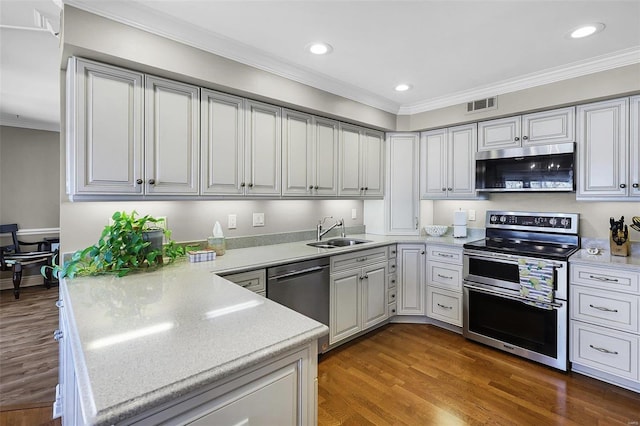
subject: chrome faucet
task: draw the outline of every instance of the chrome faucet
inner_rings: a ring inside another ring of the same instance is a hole
[[[330,218],[333,219],[333,216],[324,217],[324,218],[318,222],[317,227],[317,241],[321,241],[322,237],[333,229],[338,226],[342,226],[342,231],[341,236],[343,237],[345,236],[344,223],[343,219],[337,221],[331,226],[327,229],[323,229],[323,225],[326,220]]]

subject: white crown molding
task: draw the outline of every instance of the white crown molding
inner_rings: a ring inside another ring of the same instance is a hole
[[[97,15],[170,39],[309,86],[391,113],[401,115],[410,115],[464,103],[474,100],[526,89],[628,65],[640,63],[640,46],[550,69],[480,87],[414,103],[402,105],[376,94],[316,72],[310,69],[291,64],[252,47],[198,27],[188,26],[182,21],[147,7],[135,1],[123,2],[97,2],[85,0],[65,0],[65,3]]]
[[[39,120],[25,119],[17,118],[13,118],[10,116],[5,116],[3,115],[0,119],[0,126],[16,127],[21,128],[60,132],[60,122],[47,122]]]
[[[465,103],[470,101],[522,90],[612,69],[624,66],[640,63],[640,46],[638,46],[609,54],[551,69],[500,82],[482,87],[408,105],[403,105],[398,111],[398,115],[409,115]]]

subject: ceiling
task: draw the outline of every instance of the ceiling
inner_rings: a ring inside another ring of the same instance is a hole
[[[488,1],[484,0],[378,1],[350,0],[298,1],[136,0],[63,0],[67,4],[174,39],[264,70],[397,114],[411,114],[640,62],[640,0],[613,1],[532,0]],[[37,8],[52,18],[55,33],[59,10],[52,0],[0,0],[0,71],[2,124],[23,120],[37,128],[58,127],[59,41],[49,31],[9,28],[34,26],[33,8]],[[584,39],[570,39],[567,32],[582,24],[595,22],[605,23],[604,31]],[[326,56],[315,56],[305,51],[305,45],[318,40],[331,44],[334,50]],[[413,87],[407,92],[395,92],[397,83],[408,83]]]

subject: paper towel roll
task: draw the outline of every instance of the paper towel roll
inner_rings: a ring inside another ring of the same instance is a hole
[[[455,210],[454,215],[453,225],[466,225],[467,223],[467,215],[466,211],[456,211]]]

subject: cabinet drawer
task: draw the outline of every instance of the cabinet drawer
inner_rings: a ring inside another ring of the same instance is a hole
[[[571,321],[571,361],[622,377],[638,381],[638,354],[639,338],[633,334],[614,331],[610,329],[584,323],[577,321]]]
[[[427,286],[427,316],[436,319],[458,326],[462,327],[462,294],[438,288]]]
[[[395,273],[391,273],[393,274],[389,274],[389,282],[388,286],[391,290],[391,288],[396,288],[397,282],[397,274]]]
[[[389,289],[388,292],[388,302],[386,303],[392,303],[396,301],[397,295],[397,291],[394,287],[394,289]]]
[[[381,247],[372,249],[362,250],[345,254],[331,257],[331,273],[344,270],[361,267],[367,265],[379,262],[387,262],[388,258],[388,247]]]
[[[395,302],[389,304],[389,317],[394,316],[397,314],[397,305]]]
[[[432,260],[457,264],[462,265],[463,257],[463,250],[451,247],[435,246],[427,245],[427,260]]]
[[[600,289],[605,289],[640,294],[640,289],[639,285],[640,277],[640,272],[636,272],[628,270],[603,268],[577,264],[571,264],[570,271],[570,279],[572,283],[579,284]]]
[[[427,262],[428,276],[427,284],[451,290],[461,292],[462,290],[462,266],[460,265],[449,264],[440,262],[429,261]]]
[[[623,293],[603,291],[587,287],[577,286],[571,286],[571,303],[572,307],[571,316],[574,319],[626,331],[639,332],[638,310],[640,305],[640,297]]]
[[[391,273],[395,273],[397,269],[397,261],[395,257],[393,257],[389,259],[389,272]]]
[[[265,269],[260,269],[258,270],[250,271],[236,274],[226,275],[223,276],[224,278],[237,284],[247,289],[260,294],[264,295],[266,291],[266,273]]]

